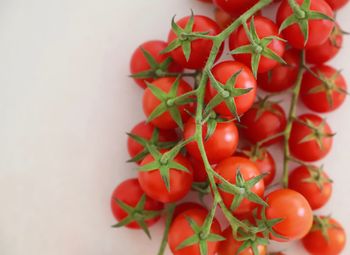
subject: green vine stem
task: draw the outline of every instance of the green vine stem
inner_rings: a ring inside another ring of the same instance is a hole
[[[158,253],[158,255],[163,255],[165,251],[167,245],[168,239],[169,230],[170,228],[173,217],[174,211],[176,207],[176,205],[174,204],[168,204],[168,205],[165,210],[166,214],[165,230],[164,231],[163,237]]]

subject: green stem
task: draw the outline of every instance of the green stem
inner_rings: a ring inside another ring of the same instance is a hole
[[[165,228],[164,232],[163,237],[160,248],[159,247],[158,255],[163,255],[165,251],[168,239],[168,237],[169,231],[173,216],[176,205],[174,204],[168,204],[166,211],[167,215],[166,219]]]

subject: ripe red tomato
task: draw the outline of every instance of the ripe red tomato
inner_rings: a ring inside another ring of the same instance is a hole
[[[312,230],[310,231],[308,235],[304,237],[302,241],[303,245],[307,251],[311,254],[316,255],[334,255],[341,254],[345,246],[346,242],[346,234],[341,224],[334,219],[328,217],[324,217],[315,217]]]
[[[230,183],[236,184],[236,176],[238,171],[240,172],[244,180],[247,181],[261,174],[256,165],[252,162],[246,158],[240,157],[230,157],[218,163],[214,170]],[[245,198],[244,198],[238,207],[234,210],[233,214],[246,214],[253,210],[253,209],[257,207],[257,204]],[[261,180],[253,186],[250,191],[261,197],[263,196],[265,188],[263,179]],[[233,199],[234,199],[234,195],[219,189],[220,194],[226,206],[230,209]],[[221,183],[220,179],[215,181],[219,184]]]
[[[338,10],[347,4],[349,0],[326,0],[326,1],[330,6],[333,10]]]
[[[191,41],[191,52],[188,62],[183,52],[182,47],[179,47],[172,51],[171,50],[171,55],[176,62],[185,68],[192,69],[202,69],[205,65],[211,51],[213,44],[212,40],[206,39],[198,39]],[[211,19],[205,16],[198,15],[194,15],[194,23],[192,31],[195,32],[208,32],[208,35],[214,36],[220,33],[221,30],[217,23]],[[184,28],[188,22],[190,18],[189,16],[183,18],[176,22],[179,27]],[[175,33],[172,29],[168,36],[168,42],[170,43],[179,37]],[[220,57],[223,49],[223,47],[221,47],[217,57],[217,59]]]
[[[251,71],[248,67],[241,63],[236,61],[224,61],[214,66],[211,71],[216,80],[224,85],[235,73],[240,72],[236,79],[235,88],[248,89],[252,89],[248,93],[234,98],[237,110],[238,115],[244,114],[253,104],[255,99],[256,93],[256,81]],[[224,101],[214,108],[215,112],[222,115],[227,116],[233,116]],[[208,82],[206,89],[206,102],[208,102],[217,95],[217,90]]]
[[[312,114],[303,114],[298,119],[303,122],[307,122],[315,127],[318,131],[312,129],[304,124],[294,120],[292,127],[291,134],[289,141],[289,147],[292,155],[296,158],[300,160],[308,162],[320,160],[328,154],[332,146],[333,140],[332,136],[332,132],[328,124],[320,117],[316,115]]]
[[[207,210],[205,207],[197,203],[193,202],[185,202],[176,206],[173,216],[173,220],[174,219],[179,215],[184,213],[184,212],[192,209]]]
[[[170,227],[168,239],[169,246],[173,254],[180,255],[201,255],[199,244],[199,242],[181,249],[176,249],[180,244],[187,239],[196,234],[192,228],[188,221],[189,217],[193,221],[200,227],[203,225],[208,213],[208,210],[198,209],[190,209],[177,216]],[[210,232],[217,235],[221,235],[221,229],[218,222],[214,217],[213,223],[210,228]],[[207,241],[208,255],[212,255],[216,254],[218,242],[211,242]]]
[[[330,60],[336,56],[341,48],[343,43],[343,34],[338,24],[336,23],[330,35],[324,43],[318,46],[313,47],[306,50],[305,53],[306,61],[311,64],[321,64]]]
[[[111,206],[112,212],[116,220],[119,222],[129,216],[128,213],[121,208],[116,201],[116,199],[122,202],[131,207],[136,207],[143,195],[145,195],[144,191],[141,188],[139,183],[137,179],[128,179],[119,184],[113,192],[111,199]],[[146,196],[146,200],[143,209],[149,211],[161,211],[163,208],[163,204],[150,198],[150,197]],[[159,216],[151,219],[145,220],[146,226],[151,226],[159,220]],[[137,229],[141,228],[136,221],[133,221],[125,226],[129,228]],[[142,211],[140,211],[139,214],[142,215]]]
[[[223,241],[219,243],[218,251],[218,255],[230,255],[237,254],[238,249],[244,244],[242,243],[244,242],[236,240],[233,236],[232,231],[233,230],[229,227],[223,231],[222,235],[226,240]],[[267,254],[267,250],[266,246],[262,245],[258,245],[258,253],[254,254],[253,249],[249,247],[240,252],[239,255],[266,255]]]
[[[205,182],[208,180],[208,176],[205,168],[204,163],[202,159],[196,159],[192,157],[189,157],[189,159],[192,165],[193,171],[193,181],[196,182]]]
[[[292,48],[285,51],[283,58],[287,64],[285,65],[279,64],[273,69],[266,73],[258,74],[257,81],[259,88],[260,88],[268,92],[280,92],[285,90],[293,86],[297,78],[299,66],[300,66],[300,52],[297,50]]]
[[[215,16],[215,20],[221,29],[225,29],[227,27],[234,21],[236,17],[233,17],[228,13],[219,8],[215,8],[214,14]]]
[[[136,135],[143,138],[147,140],[150,140],[155,130],[155,127],[151,124],[149,124],[144,121],[143,121],[134,126],[133,128],[130,132],[131,134]],[[139,143],[130,137],[128,137],[127,144],[129,154],[131,158],[133,158],[144,150],[144,147]],[[161,142],[175,142],[178,140],[178,136],[175,130],[159,130],[159,134],[158,141]]]
[[[308,48],[320,45],[324,43],[330,35],[334,25],[333,21],[325,20],[316,19],[308,21],[309,27],[309,37],[305,46],[303,33],[302,33],[298,24],[293,24],[285,29],[284,29],[282,33],[284,38],[290,43],[292,47],[299,49]],[[292,8],[290,6],[288,0],[284,0],[278,9],[276,19],[279,26],[289,17],[293,14]],[[314,11],[319,12],[333,18],[334,14],[332,10],[328,4],[323,0],[311,0],[310,10]],[[300,5],[305,1],[303,0],[295,0]]]
[[[234,15],[235,16],[239,16],[250,8],[258,2],[258,0],[247,0],[243,1],[231,0],[215,0],[213,1],[216,6],[220,8],[226,12]]]
[[[289,188],[294,190],[300,193],[306,198],[310,205],[313,210],[319,209],[327,203],[332,193],[332,182],[327,175],[327,174],[316,167],[310,166],[301,166],[291,171],[289,178]]]
[[[303,238],[309,231],[311,229],[313,218],[312,210],[306,199],[299,193],[293,190],[287,189],[280,189],[272,192],[265,198],[270,207],[266,207],[266,217],[268,220],[280,218],[284,220],[273,226],[273,230],[280,235],[284,236],[286,240],[278,238],[272,236],[272,240],[280,241],[295,240]]]
[[[261,39],[272,36],[279,36],[278,29],[277,25],[271,20],[265,17],[261,16],[256,16],[254,19],[255,29],[258,36]],[[229,37],[229,47],[231,51],[237,48],[242,46],[251,44],[251,43],[242,25]],[[258,73],[262,73],[266,72],[270,70],[278,64],[278,62],[272,59],[266,57],[262,55],[259,64],[258,69]],[[279,40],[273,39],[267,46],[267,48],[274,52],[277,55],[281,57],[284,53],[285,49],[285,43]],[[251,63],[252,55],[250,54],[236,54],[232,57],[250,67]],[[250,21],[248,21],[247,24],[250,29]]]
[[[273,103],[268,101],[263,100],[257,102],[249,111],[244,114],[241,120],[242,127],[241,131],[244,137],[252,143],[254,144],[267,138],[282,132],[284,131],[287,123],[286,116],[284,111],[277,103]],[[265,146],[273,144],[278,142],[282,140],[282,136],[281,136],[264,143]]]
[[[325,65],[319,65],[321,66],[316,66],[310,69],[317,75],[324,81],[322,81],[309,72],[305,72],[302,83],[301,92],[301,98],[304,104],[310,109],[317,112],[322,113],[329,112],[334,110],[340,107],[344,102],[347,95],[347,85],[345,80],[341,74],[335,69],[329,66]]]
[[[161,54],[160,52],[164,50],[167,46],[167,43],[159,40],[155,40],[153,41],[148,41],[140,45],[134,52],[130,61],[130,71],[132,75],[149,70],[152,70],[152,68],[148,62],[142,50],[142,49],[146,51],[153,57],[155,61],[159,64],[163,63],[166,59],[170,57],[170,54]],[[162,71],[176,72],[180,72],[184,69],[174,62],[171,62],[167,69]],[[134,78],[135,81],[140,87],[145,88],[147,87],[145,81],[151,82],[155,79],[152,78]]]
[[[145,172],[141,171],[138,172],[138,179],[141,186],[147,195],[156,200],[164,203],[173,202],[177,201],[181,199],[190,191],[192,183],[192,168],[191,164],[188,159],[180,154],[175,157],[174,161],[183,166],[187,168],[191,173],[170,168],[169,170],[170,182],[170,190],[168,191],[164,182],[160,174],[159,169],[152,171]],[[154,161],[153,156],[149,154],[145,158],[141,163],[141,167],[142,166]]]
[[[271,184],[275,177],[276,173],[276,166],[275,161],[269,151],[265,148],[258,148],[254,146],[250,147],[247,147],[243,149],[241,153],[236,153],[237,156],[245,157],[255,163],[257,167],[261,174],[268,174],[264,177],[264,181],[265,187],[266,187]]]
[[[144,91],[143,100],[143,111],[148,118],[154,110],[163,102],[157,98],[152,92],[149,87]],[[155,126],[161,129],[173,129],[179,127],[175,121],[172,117],[169,111],[167,111],[158,116],[150,122]],[[169,92],[177,78],[167,77],[169,78],[160,78],[152,82],[152,84],[161,90],[167,93]],[[177,96],[184,94],[192,90],[191,86],[184,80],[180,78],[179,82],[179,86],[177,92]],[[176,106],[180,113],[182,120],[185,121],[190,117],[184,110],[190,110],[191,106],[188,104],[184,105]]]
[[[206,142],[205,139],[207,132],[207,124],[203,124],[203,132],[202,136],[204,140],[204,145],[206,153],[208,159],[211,164],[217,163],[223,159],[233,155],[237,147],[239,139],[238,131],[236,126],[234,122],[218,122],[214,132]],[[185,125],[184,130],[184,139],[187,139],[191,137],[195,134],[196,124],[194,119],[191,117]],[[186,145],[186,149],[191,156],[198,160],[202,159],[198,146],[196,142],[191,142]]]

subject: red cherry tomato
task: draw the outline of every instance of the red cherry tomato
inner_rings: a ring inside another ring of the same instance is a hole
[[[234,98],[237,110],[238,115],[244,114],[253,104],[255,99],[256,93],[256,81],[251,71],[248,67],[241,63],[236,61],[224,61],[214,66],[211,71],[216,80],[221,83],[225,85],[228,80],[236,73],[240,71],[240,72],[236,79],[235,88],[252,89],[248,93]],[[215,112],[222,115],[227,116],[233,116],[224,101],[214,108]],[[209,82],[206,88],[206,102],[208,102],[217,95],[217,91]]]
[[[284,38],[290,43],[292,47],[299,49],[308,48],[320,45],[324,43],[330,35],[334,25],[333,21],[325,20],[315,19],[308,21],[309,27],[309,37],[305,46],[304,37],[302,33],[298,24],[293,24],[285,29],[284,29],[282,33]],[[279,26],[289,17],[293,14],[292,8],[290,6],[288,0],[283,0],[278,10],[276,19]],[[328,4],[323,0],[311,0],[310,10],[314,11],[319,12],[333,18],[334,14],[332,10]],[[296,0],[297,4],[301,5],[305,0]]]
[[[273,226],[274,231],[286,238],[286,240],[278,238],[272,236],[272,240],[280,241],[295,240],[303,238],[309,231],[311,229],[313,218],[312,210],[306,199],[299,193],[293,190],[287,189],[280,189],[272,192],[265,198],[270,207],[266,207],[266,216],[268,220],[280,218],[284,220]]]
[[[287,64],[285,65],[279,64],[273,69],[266,73],[259,74],[257,79],[259,88],[260,88],[268,92],[280,92],[285,90],[293,86],[297,78],[299,66],[300,66],[300,52],[297,50],[292,48],[285,51],[283,58]]]
[[[261,16],[256,16],[254,19],[255,29],[258,36],[261,39],[272,36],[279,36],[278,32],[278,28],[276,24],[271,20],[265,17]],[[251,44],[243,26],[241,26],[233,33],[232,33],[229,39],[229,47],[231,51],[237,48],[242,46]],[[278,62],[262,55],[259,62],[258,73],[262,73],[266,72],[270,70],[278,64]],[[274,39],[268,44],[267,48],[274,52],[277,55],[281,57],[284,53],[285,49],[285,42],[278,40]],[[251,54],[237,54],[232,57],[250,67],[251,65]],[[247,24],[250,29],[250,21],[248,21]]]
[[[225,179],[232,184],[236,184],[236,175],[239,170],[244,180],[247,181],[261,174],[256,165],[252,162],[246,158],[240,157],[230,157],[220,162],[215,168],[215,171],[219,174]],[[234,211],[233,213],[238,215],[241,214],[246,214],[253,210],[253,209],[257,207],[257,204],[245,198],[244,198],[238,207]],[[220,194],[226,206],[230,208],[233,200],[235,196],[220,189],[219,190]],[[265,189],[263,180],[261,180],[252,187],[250,191],[262,197]],[[221,181],[217,179],[217,183],[221,183]]]
[[[173,222],[170,228],[169,232],[168,241],[170,249],[174,254],[179,255],[201,255],[199,246],[199,242],[181,249],[176,249],[181,243],[195,234],[195,232],[190,225],[188,221],[189,217],[191,219],[200,227],[203,225],[208,213],[207,210],[199,209],[190,209],[177,216]],[[207,242],[208,251],[207,255],[212,255],[216,254],[218,242],[211,242]],[[218,222],[214,217],[213,223],[210,229],[210,233],[221,235],[221,230]]]
[[[193,202],[185,202],[176,206],[173,216],[173,220],[174,219],[181,214],[185,213],[184,212],[192,209],[207,210],[205,207],[197,203]]]
[[[341,74],[336,70],[329,66],[321,65],[311,68],[312,72],[318,75],[324,81],[322,81],[309,72],[305,72],[302,83],[301,94],[301,98],[304,104],[310,109],[317,112],[322,113],[333,111],[340,107],[343,103],[347,95],[347,85],[345,80]]]
[[[224,122],[222,123],[218,122],[214,132],[207,141],[204,140],[204,145],[206,153],[208,159],[211,164],[217,163],[223,159],[233,155],[237,147],[239,139],[238,131],[236,126],[234,122]],[[195,134],[196,124],[194,119],[191,117],[185,125],[184,130],[184,139],[187,139],[191,137]],[[201,160],[201,155],[198,146],[196,142],[191,142],[186,145],[186,149],[191,156],[198,160]],[[202,137],[205,139],[207,132],[207,124],[203,124],[203,133]]]
[[[161,104],[161,101],[153,94],[149,88],[147,88],[144,93],[143,100],[143,109],[146,116],[149,117],[154,110]],[[150,122],[155,126],[161,129],[173,129],[177,127],[177,123],[175,121],[172,117],[169,111],[167,111],[158,116]],[[172,87],[176,79],[177,78],[160,78],[152,82],[152,84],[163,91],[168,93]],[[177,96],[184,94],[192,90],[191,86],[184,80],[180,78],[179,82],[179,86],[177,92]],[[188,105],[183,105],[177,107],[181,115],[182,120],[185,121],[190,117],[184,110],[190,110],[192,106]]]
[[[205,65],[211,51],[213,44],[212,40],[206,39],[198,39],[191,41],[191,52],[188,62],[186,59],[181,46],[177,48],[171,52],[171,55],[176,62],[185,68],[192,69],[202,69]],[[209,18],[205,16],[198,15],[194,15],[194,23],[192,31],[195,32],[208,32],[208,35],[214,36],[220,33],[221,30],[216,22]],[[179,27],[184,28],[188,22],[190,18],[189,16],[183,18],[176,22]],[[168,42],[170,43],[176,39],[177,36],[172,29],[168,36]],[[223,48],[222,46],[219,52],[217,58],[218,59],[222,52]]]
[[[215,0],[213,1],[216,6],[220,8],[226,12],[238,17],[239,16],[250,8],[258,2],[258,0],[247,0],[243,1],[231,0]]]
[[[235,17],[233,17],[228,13],[222,10],[223,9],[216,8],[214,12],[215,18],[215,20],[221,29],[225,29],[227,27],[235,20]]]
[[[322,226],[316,221],[320,220],[315,219],[313,224],[313,228],[308,235],[304,237],[302,241],[303,245],[307,251],[311,254],[316,255],[334,255],[341,254],[345,246],[346,242],[346,235],[345,231],[341,225],[334,219],[326,217],[318,217],[322,221],[324,225]],[[324,228],[324,233],[322,233],[322,228]]]
[[[332,193],[332,183],[326,173],[322,172],[316,167],[300,166],[291,172],[289,178],[289,188],[294,190],[300,193],[306,198],[310,205],[313,210],[319,209],[327,203]]]
[[[343,7],[347,4],[349,0],[325,0],[330,6],[333,10],[338,10]]]
[[[139,183],[137,179],[128,179],[119,184],[113,192],[111,199],[111,206],[112,212],[116,220],[120,222],[124,219],[129,216],[128,213],[123,210],[118,204],[116,200],[120,201],[131,207],[136,207],[136,206],[142,197],[145,193],[141,188]],[[146,196],[146,201],[143,209],[150,211],[161,211],[163,208],[163,204],[150,198],[150,197]],[[159,220],[159,216],[151,219],[145,220],[147,226],[151,226]],[[125,226],[129,228],[137,229],[141,228],[137,222],[133,221]],[[139,213],[142,215],[142,212]]]
[[[205,182],[208,180],[208,176],[205,168],[204,163],[202,159],[196,159],[192,157],[189,157],[189,159],[192,165],[193,171],[193,181],[196,182]]]
[[[183,156],[179,154],[175,157],[174,161],[183,166],[187,168],[191,173],[189,173],[175,169],[169,169],[170,183],[170,190],[168,191],[160,173],[158,169],[151,171],[146,172],[138,171],[138,179],[141,186],[147,195],[156,200],[164,203],[173,202],[177,201],[183,198],[190,190],[192,183],[192,168],[191,164],[188,159]],[[154,159],[149,153],[141,163],[141,166],[145,165],[154,161]]]
[[[292,155],[296,158],[300,160],[310,162],[319,160],[326,156],[329,152],[332,146],[333,140],[332,136],[332,132],[329,126],[323,119],[316,115],[312,114],[305,114],[298,117],[299,121],[305,122],[307,121],[319,130],[315,131],[309,127],[304,124],[294,120],[292,127],[291,134],[289,141],[289,147]],[[322,137],[316,138],[321,135]],[[312,137],[316,135],[316,137]]]
[[[262,103],[259,102],[252,107],[249,111],[244,114],[241,120],[242,127],[241,131],[244,137],[254,144],[265,139],[284,131],[287,122],[285,113],[283,109],[276,103],[266,102],[262,101]],[[270,145],[281,141],[282,137],[281,136],[264,143],[264,145]]]
[[[152,41],[148,41],[140,45],[134,52],[130,61],[130,70],[131,74],[135,74],[146,71],[152,69],[145,56],[142,49],[148,52],[156,61],[159,64],[163,63],[166,59],[170,57],[170,54],[161,54],[161,52],[167,47],[167,43],[159,40]],[[167,70],[162,71],[176,72],[180,72],[184,69],[174,62],[171,62]],[[140,87],[145,88],[147,87],[145,82],[151,82],[155,79],[151,78],[141,79],[134,78],[135,81]]]

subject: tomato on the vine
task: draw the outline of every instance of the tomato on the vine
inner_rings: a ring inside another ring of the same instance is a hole
[[[319,209],[327,203],[332,193],[332,181],[324,171],[320,168],[313,166],[300,166],[292,171],[289,176],[289,188],[294,190],[300,193],[306,198],[310,205],[313,210]]]
[[[256,93],[256,81],[251,71],[248,67],[241,63],[237,61],[224,61],[214,66],[211,71],[213,76],[216,80],[224,85],[235,75],[237,75],[233,89],[251,89],[248,93],[238,96],[233,96],[227,100],[232,100],[236,107],[237,114],[241,115],[248,111],[253,104],[255,99]],[[213,109],[216,113],[226,116],[232,116],[232,113],[225,102],[222,102]],[[215,97],[218,93],[210,81],[209,81],[206,87],[206,92],[205,96],[206,102],[208,102]]]
[[[193,157],[189,156],[189,159],[192,165],[193,171],[193,181],[196,182],[206,182],[208,179],[208,177],[203,160],[201,159],[197,159]]]
[[[234,122],[218,122],[214,131],[210,137],[206,141],[206,137],[208,128],[208,124],[206,122],[203,126],[203,130],[202,134],[204,145],[205,151],[209,161],[212,164],[217,163],[222,160],[232,155],[235,151],[237,147],[239,139],[238,131],[236,126]],[[184,130],[184,139],[188,139],[194,135],[196,130],[196,123],[194,118],[190,118],[185,125]],[[202,160],[202,158],[198,146],[197,142],[191,142],[186,145],[187,152],[193,157],[198,160]]]
[[[258,87],[268,92],[280,92],[285,90],[293,86],[297,78],[299,68],[301,60],[300,56],[300,52],[295,49],[291,48],[286,50],[283,56],[284,61],[285,60],[286,64],[279,64],[267,73],[258,74],[257,81]]]
[[[347,4],[349,0],[325,0],[330,6],[332,9],[336,11],[337,10],[338,10],[343,7]]]
[[[301,89],[301,99],[304,104],[310,109],[317,112],[323,113],[333,111],[340,107],[343,103],[347,95],[347,85],[345,80],[341,73],[335,69],[329,66],[325,65],[315,66],[316,67],[311,68],[311,72],[305,72],[303,78]]]
[[[134,52],[130,61],[130,69],[132,76],[140,75],[141,78],[134,77],[135,82],[142,88],[147,88],[146,82],[152,82],[157,75],[157,72],[161,72],[163,73],[167,71],[176,73],[178,72],[182,72],[183,68],[172,60],[169,54],[162,54],[161,52],[167,47],[167,43],[163,41],[158,40],[154,40],[145,42],[138,47]],[[153,61],[148,62],[147,55],[149,54]]]
[[[284,241],[295,240],[303,238],[307,234],[311,228],[313,219],[312,209],[306,199],[299,193],[293,190],[287,189],[280,189],[272,192],[266,197],[266,201],[270,205],[264,209],[268,220],[277,219],[281,219],[281,221],[272,227],[275,232],[282,236],[286,239],[278,238],[273,235],[270,237],[274,240],[283,242]]]
[[[320,160],[328,154],[332,146],[333,140],[332,136],[333,136],[331,129],[325,120],[318,116],[313,114],[305,114],[298,117],[298,119],[293,122],[289,142],[289,146],[291,154],[296,158],[300,160],[308,162]]]
[[[239,16],[250,8],[258,2],[258,0],[247,0],[243,1],[231,0],[215,0],[213,1],[216,6],[220,8],[226,12],[238,17]]]
[[[202,243],[206,246],[207,250],[207,255],[212,255],[216,254],[219,241],[210,241],[211,237],[218,237],[221,233],[221,229],[218,221],[214,218],[211,226],[210,227],[210,231],[208,237],[203,237],[203,233],[202,228],[204,224],[208,214],[208,210],[198,209],[190,209],[182,213],[175,218],[170,228],[168,237],[168,241],[170,249],[174,254],[179,255],[201,255],[200,243]],[[184,245],[184,241],[192,237],[198,242],[194,242],[187,244],[189,245]],[[203,238],[198,238],[200,236]]]
[[[111,199],[111,206],[112,212],[116,220],[121,223],[126,227],[136,229],[143,228],[143,223],[147,226],[151,226],[159,220],[160,216],[153,213],[153,217],[149,217],[148,213],[156,211],[162,212],[161,211],[163,208],[163,204],[145,195],[137,179],[128,179],[119,184],[113,192]],[[138,217],[134,217],[133,213],[135,216],[137,212]]]
[[[174,219],[181,214],[182,214],[186,211],[194,209],[205,210],[207,210],[204,206],[194,202],[185,202],[176,206],[176,207],[173,214],[173,219]]]

